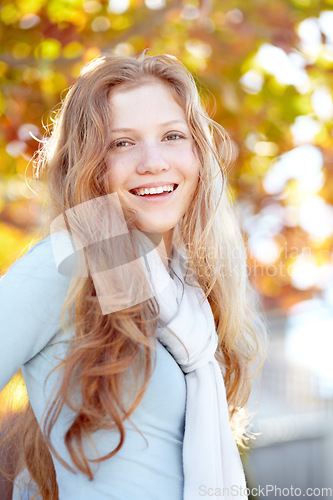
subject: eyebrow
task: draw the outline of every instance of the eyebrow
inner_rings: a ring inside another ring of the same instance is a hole
[[[185,120],[181,119],[174,119],[176,120],[171,120],[167,122],[165,122],[159,125],[161,127],[169,125],[175,123],[181,123],[187,125],[187,123]],[[118,129],[113,129],[112,128],[111,133],[120,132],[131,132],[135,131],[135,129],[129,128],[116,128]]]

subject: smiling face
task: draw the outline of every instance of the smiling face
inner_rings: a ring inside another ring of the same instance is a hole
[[[188,127],[183,109],[174,98],[172,92],[166,84],[153,80],[138,87],[114,92],[110,96],[111,128],[110,148],[106,158],[108,174],[108,182],[110,190],[117,193],[122,204],[136,211],[135,225],[142,230],[161,232],[167,249],[171,250],[172,230],[187,211],[197,186],[200,166],[193,138]],[[176,188],[171,192],[166,191],[162,193],[146,191],[153,186],[168,189]],[[136,189],[144,186],[148,188],[137,191]]]

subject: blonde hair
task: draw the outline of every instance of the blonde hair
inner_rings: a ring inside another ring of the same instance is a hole
[[[136,57],[108,56],[97,58],[85,67],[77,81],[68,92],[56,119],[52,136],[40,153],[36,164],[38,176],[46,171],[49,197],[48,215],[50,222],[66,211],[86,201],[108,194],[105,159],[109,147],[111,110],[109,102],[110,93],[158,80],[168,86],[177,100],[183,107],[201,165],[198,185],[187,211],[174,230],[174,244],[185,249],[188,257],[188,272],[192,274],[204,291],[213,311],[219,342],[216,356],[223,372],[231,420],[236,441],[241,446],[245,446],[244,428],[237,424],[237,414],[247,401],[254,373],[259,367],[264,345],[265,327],[257,308],[256,297],[248,281],[244,242],[232,208],[226,184],[226,174],[233,157],[232,143],[224,129],[207,115],[201,104],[196,84],[191,74],[175,57],[167,55],[148,56],[144,53]],[[82,446],[82,440],[98,428],[116,428],[119,432],[119,445],[97,461],[103,461],[116,454],[124,443],[125,435],[124,422],[138,407],[147,388],[153,369],[153,350],[159,309],[154,297],[143,304],[102,316],[92,278],[74,279],[64,303],[63,315],[64,329],[66,311],[74,311],[70,320],[75,330],[75,337],[62,364],[62,380],[60,388],[49,409],[44,428],[45,441],[30,408],[30,448],[37,445],[46,450],[46,444],[55,452],[50,441],[50,432],[63,406],[69,406],[77,415],[66,433],[65,442],[74,465],[91,479],[94,475]],[[57,498],[54,469],[38,455],[30,453],[26,435],[25,451],[26,465],[44,498]],[[138,381],[131,407],[125,410],[123,399],[123,389],[129,369],[133,369]],[[70,397],[79,386],[83,404],[77,408]],[[125,214],[131,227],[131,214]]]

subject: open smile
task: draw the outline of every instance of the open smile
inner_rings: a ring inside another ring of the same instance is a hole
[[[151,193],[139,194],[134,192],[134,190],[129,191],[133,196],[146,202],[155,202],[166,201],[170,199],[171,198],[178,187],[178,184],[174,184],[173,189],[172,191],[164,191],[160,193],[155,193],[149,194]]]

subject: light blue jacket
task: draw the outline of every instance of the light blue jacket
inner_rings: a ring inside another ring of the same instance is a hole
[[[125,444],[114,457],[91,467],[97,472],[92,482],[84,474],[70,472],[53,456],[61,500],[183,500],[182,442],[183,442],[186,389],[184,374],[169,352],[157,341],[155,369],[144,398],[132,417],[132,421],[143,434],[144,439],[130,423],[125,423],[126,433]],[[4,387],[21,366],[31,405],[40,424],[48,401],[54,396],[57,385],[57,371],[46,381],[46,377],[66,354],[69,336],[73,335],[72,331],[63,333],[60,317],[64,299],[71,279],[58,273],[53,256],[51,238],[47,237],[36,244],[21,258],[14,263],[0,282],[0,390]],[[51,434],[52,443],[66,462],[73,466],[64,443],[64,435],[73,418],[72,412],[66,407],[61,413]],[[100,456],[110,452],[119,441],[117,432],[99,430],[93,434],[93,440]],[[87,441],[83,444],[89,457],[98,457],[97,453]]]

